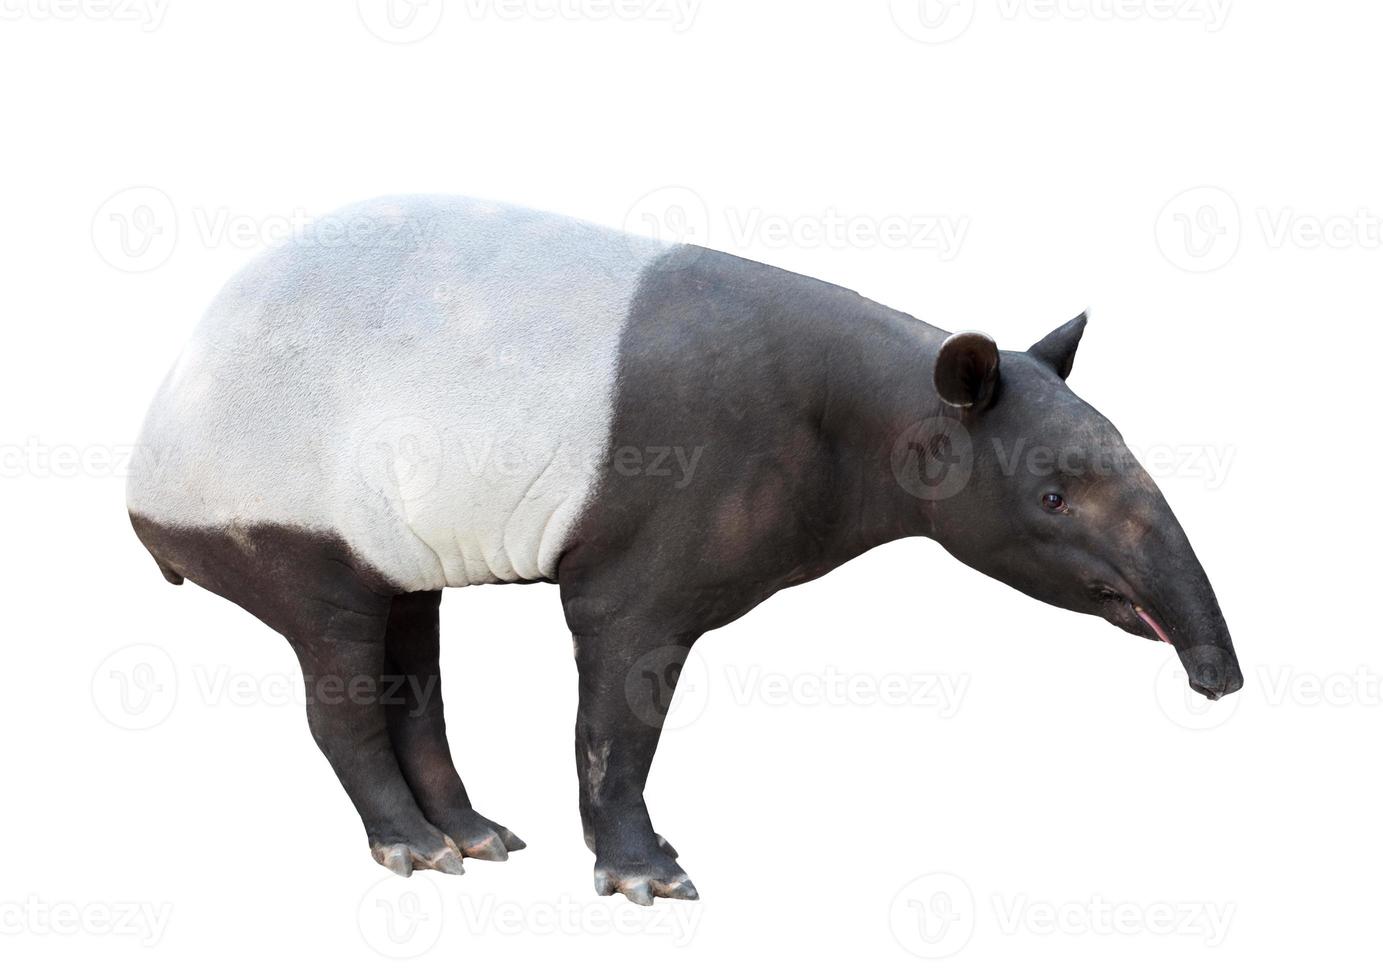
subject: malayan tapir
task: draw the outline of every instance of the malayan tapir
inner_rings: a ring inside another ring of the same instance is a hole
[[[1023,352],[1002,351],[983,333],[948,333],[833,285],[705,248],[641,239],[564,217],[462,198],[408,197],[370,201],[321,220],[235,276],[214,301],[153,401],[127,491],[133,529],[171,583],[189,579],[245,608],[289,640],[305,674],[309,728],[362,818],[374,858],[403,876],[420,867],[461,874],[463,856],[500,861],[524,842],[475,810],[449,753],[440,694],[438,617],[441,589],[487,583],[556,582],[574,643],[580,684],[575,740],[581,814],[599,894],[621,893],[636,903],[698,896],[671,846],[656,833],[642,797],[673,682],[697,637],[735,620],[780,589],[813,579],[873,547],[906,536],[931,536],[961,561],[1047,603],[1103,617],[1130,633],[1175,644],[1194,690],[1214,700],[1243,681],[1214,591],[1169,506],[1108,421],[1065,385],[1087,319],[1082,314]],[[1023,447],[1041,447],[1053,465],[1032,465]]]

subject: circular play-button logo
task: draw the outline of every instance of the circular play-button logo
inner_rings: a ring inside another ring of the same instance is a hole
[[[391,875],[372,886],[362,898],[357,911],[359,932],[367,945],[382,956],[394,959],[414,958],[428,952],[437,942],[443,931],[443,897],[437,885],[428,876],[415,874],[407,878]]]
[[[672,730],[687,727],[696,721],[706,709],[709,698],[709,676],[706,666],[699,658],[689,659],[689,647],[669,645],[653,649],[636,660],[631,666],[625,678],[625,695],[630,708],[639,719],[651,727]]]
[[[389,499],[412,503],[421,502],[436,491],[441,481],[446,461],[442,433],[430,419],[412,416],[395,416],[372,421],[374,424],[362,425],[354,435],[356,471],[362,481],[373,490]]]
[[[120,648],[107,655],[93,673],[91,686],[93,703],[100,714],[111,724],[123,729],[137,731],[153,728],[167,719],[174,709],[178,692],[178,678],[175,664],[168,651],[151,644],[139,643]]]
[[[922,500],[933,501],[948,499],[961,491],[969,481],[974,463],[972,442],[969,433],[959,421],[946,417],[932,417],[910,425],[894,442],[891,461],[895,478],[907,493]]]
[[[937,44],[954,40],[966,32],[973,22],[976,10],[975,0],[890,0],[890,13],[897,28],[911,39],[922,43]]]
[[[176,207],[167,193],[155,187],[141,186],[128,188],[113,195],[103,202],[94,215],[91,226],[92,242],[98,254],[110,266],[122,272],[149,272],[162,266],[173,254],[178,239],[178,219]]]
[[[896,940],[910,953],[921,958],[936,959],[952,956],[966,946],[973,934],[976,921],[975,903],[972,891],[963,879],[951,873],[930,873],[913,880],[901,889],[890,906],[890,926]]]
[[[382,41],[393,44],[411,44],[426,38],[434,32],[441,21],[443,10],[443,0],[357,0],[357,11],[361,21],[369,32]]]
[[[1173,654],[1167,657],[1158,672],[1155,681],[1155,694],[1158,705],[1165,717],[1182,728],[1194,731],[1203,731],[1217,728],[1233,717],[1242,699],[1237,697],[1224,698],[1212,702],[1190,687],[1186,671],[1177,655]]]
[[[1241,235],[1241,220],[1238,204],[1228,192],[1219,187],[1201,186],[1183,191],[1165,204],[1156,221],[1156,238],[1159,249],[1172,265],[1189,272],[1209,272],[1221,268],[1233,259],[1239,248]]]

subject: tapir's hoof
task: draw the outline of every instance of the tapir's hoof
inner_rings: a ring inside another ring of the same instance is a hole
[[[655,897],[688,900],[699,900],[699,894],[685,872],[670,858],[660,856],[659,860],[623,868],[597,864],[594,875],[595,889],[598,895],[608,896],[620,893],[636,905],[651,906]]]
[[[506,861],[510,852],[524,849],[527,843],[506,828],[485,818],[472,809],[455,811],[440,823],[465,857],[491,861]]]
[[[423,845],[401,842],[372,844],[371,852],[377,862],[402,877],[409,877],[414,869],[430,869],[457,875],[464,874],[462,853],[450,837],[439,835],[441,841]]]

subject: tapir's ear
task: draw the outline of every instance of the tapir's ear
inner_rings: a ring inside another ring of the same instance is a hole
[[[985,334],[976,332],[964,332],[952,335],[941,345],[934,370],[934,384],[942,400],[955,407],[968,408],[982,408],[988,404],[994,393],[999,375],[999,352],[994,340]]]
[[[1029,354],[1053,368],[1061,379],[1066,379],[1072,370],[1074,359],[1087,322],[1088,315],[1087,311],[1058,328],[1028,349]]]

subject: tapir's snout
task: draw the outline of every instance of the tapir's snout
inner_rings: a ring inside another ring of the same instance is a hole
[[[1128,562],[1135,574],[1126,576],[1118,589],[1097,581],[1088,588],[1098,612],[1112,623],[1129,632],[1174,646],[1193,690],[1212,701],[1243,688],[1243,676],[1226,623],[1210,583],[1179,525],[1159,498],[1164,517],[1160,533],[1152,535]]]
[[[1178,609],[1181,614],[1169,631],[1143,611],[1138,613],[1162,641],[1174,644],[1193,690],[1212,701],[1241,689],[1244,680],[1229,632],[1209,584],[1197,566],[1197,576],[1191,593],[1196,598]]]
[[[1097,584],[1090,589],[1100,614],[1122,629],[1148,639],[1159,640],[1175,647],[1192,689],[1211,700],[1236,692],[1243,687],[1243,677],[1225,621],[1204,572],[1191,555],[1171,583],[1163,582],[1161,588],[1145,587],[1134,600],[1103,584]],[[1144,605],[1143,595],[1157,596],[1157,608]]]
[[[1154,491],[1143,513],[1149,531],[1133,563],[1137,589],[1134,610],[1147,634],[1174,646],[1187,675],[1190,688],[1212,701],[1241,689],[1244,680],[1227,624],[1210,582],[1181,527],[1161,494]]]
[[[1212,701],[1242,689],[1243,677],[1239,664],[1231,646],[1206,645],[1177,651],[1186,670],[1191,688]]]

